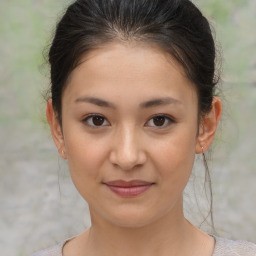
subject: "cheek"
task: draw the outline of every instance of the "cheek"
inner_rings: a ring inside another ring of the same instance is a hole
[[[71,134],[67,134],[65,138],[65,145],[67,153],[69,167],[72,179],[73,179],[74,183],[79,183],[83,182],[90,185],[93,183],[88,181],[96,181],[100,182],[100,173],[99,171],[101,166],[105,160],[107,154],[106,143],[102,140],[98,140],[89,136],[86,134],[79,132],[75,133],[75,132]]]
[[[160,143],[158,141],[158,147],[152,148],[152,155],[154,155],[154,161],[155,167],[159,172],[161,178],[161,182],[168,180],[166,183],[166,189],[171,185],[174,187],[179,187],[183,188],[186,184],[189,178],[191,171],[193,167],[195,155],[196,137],[196,129],[194,134],[190,132],[189,128],[184,130],[180,129],[177,133],[171,135],[164,141]]]
[[[104,148],[102,144],[96,141],[91,140],[85,137],[78,136],[78,134],[66,138],[66,144],[68,160],[69,169],[72,181],[77,190],[84,199],[89,203],[92,201],[97,201],[96,193],[95,192],[102,180],[101,172],[99,171],[103,168],[101,166],[105,158],[105,152]]]

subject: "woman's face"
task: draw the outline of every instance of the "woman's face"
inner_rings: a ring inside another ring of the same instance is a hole
[[[93,222],[100,219],[121,226],[137,227],[146,225],[169,215],[182,215],[182,194],[191,172],[198,143],[197,133],[198,129],[198,98],[193,84],[185,77],[182,67],[160,50],[151,46],[127,45],[116,43],[111,43],[99,49],[91,51],[84,60],[72,73],[62,97],[62,115],[63,149],[67,157],[72,179],[79,192],[89,205]]]

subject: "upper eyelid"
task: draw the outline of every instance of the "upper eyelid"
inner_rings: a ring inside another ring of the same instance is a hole
[[[174,118],[168,114],[160,113],[156,114],[155,114],[150,117],[149,120],[155,117],[160,116],[168,118],[172,120],[174,120]]]
[[[148,120],[151,120],[152,118],[160,116],[160,117],[164,117],[174,122],[175,122],[175,118],[168,114],[160,113],[159,114],[155,114],[151,116]]]
[[[105,118],[103,119],[107,119],[104,115],[95,113],[91,113],[93,114],[88,114],[83,117],[82,119],[83,121],[88,119],[92,117],[99,116]]]

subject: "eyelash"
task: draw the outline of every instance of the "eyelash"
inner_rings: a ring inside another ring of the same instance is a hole
[[[150,120],[152,120],[157,117],[164,117],[165,119],[164,126],[149,126],[151,127],[165,128],[173,123],[175,123],[175,120],[168,115],[164,114],[159,114],[152,116],[146,123],[150,122]],[[91,124],[88,124],[88,120],[92,119],[94,117],[99,117],[104,119],[104,123],[107,119],[105,117],[99,114],[90,114],[86,116],[82,121],[84,123],[88,126],[94,129],[98,129],[105,126],[109,126],[107,125],[101,125],[99,126]],[[166,119],[168,123],[166,126]],[[107,122],[109,123],[108,120]]]

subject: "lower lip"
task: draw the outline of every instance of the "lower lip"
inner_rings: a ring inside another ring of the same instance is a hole
[[[122,197],[135,197],[140,195],[150,188],[153,185],[151,184],[147,185],[131,187],[119,187],[107,185],[108,188],[113,192],[118,195]]]

